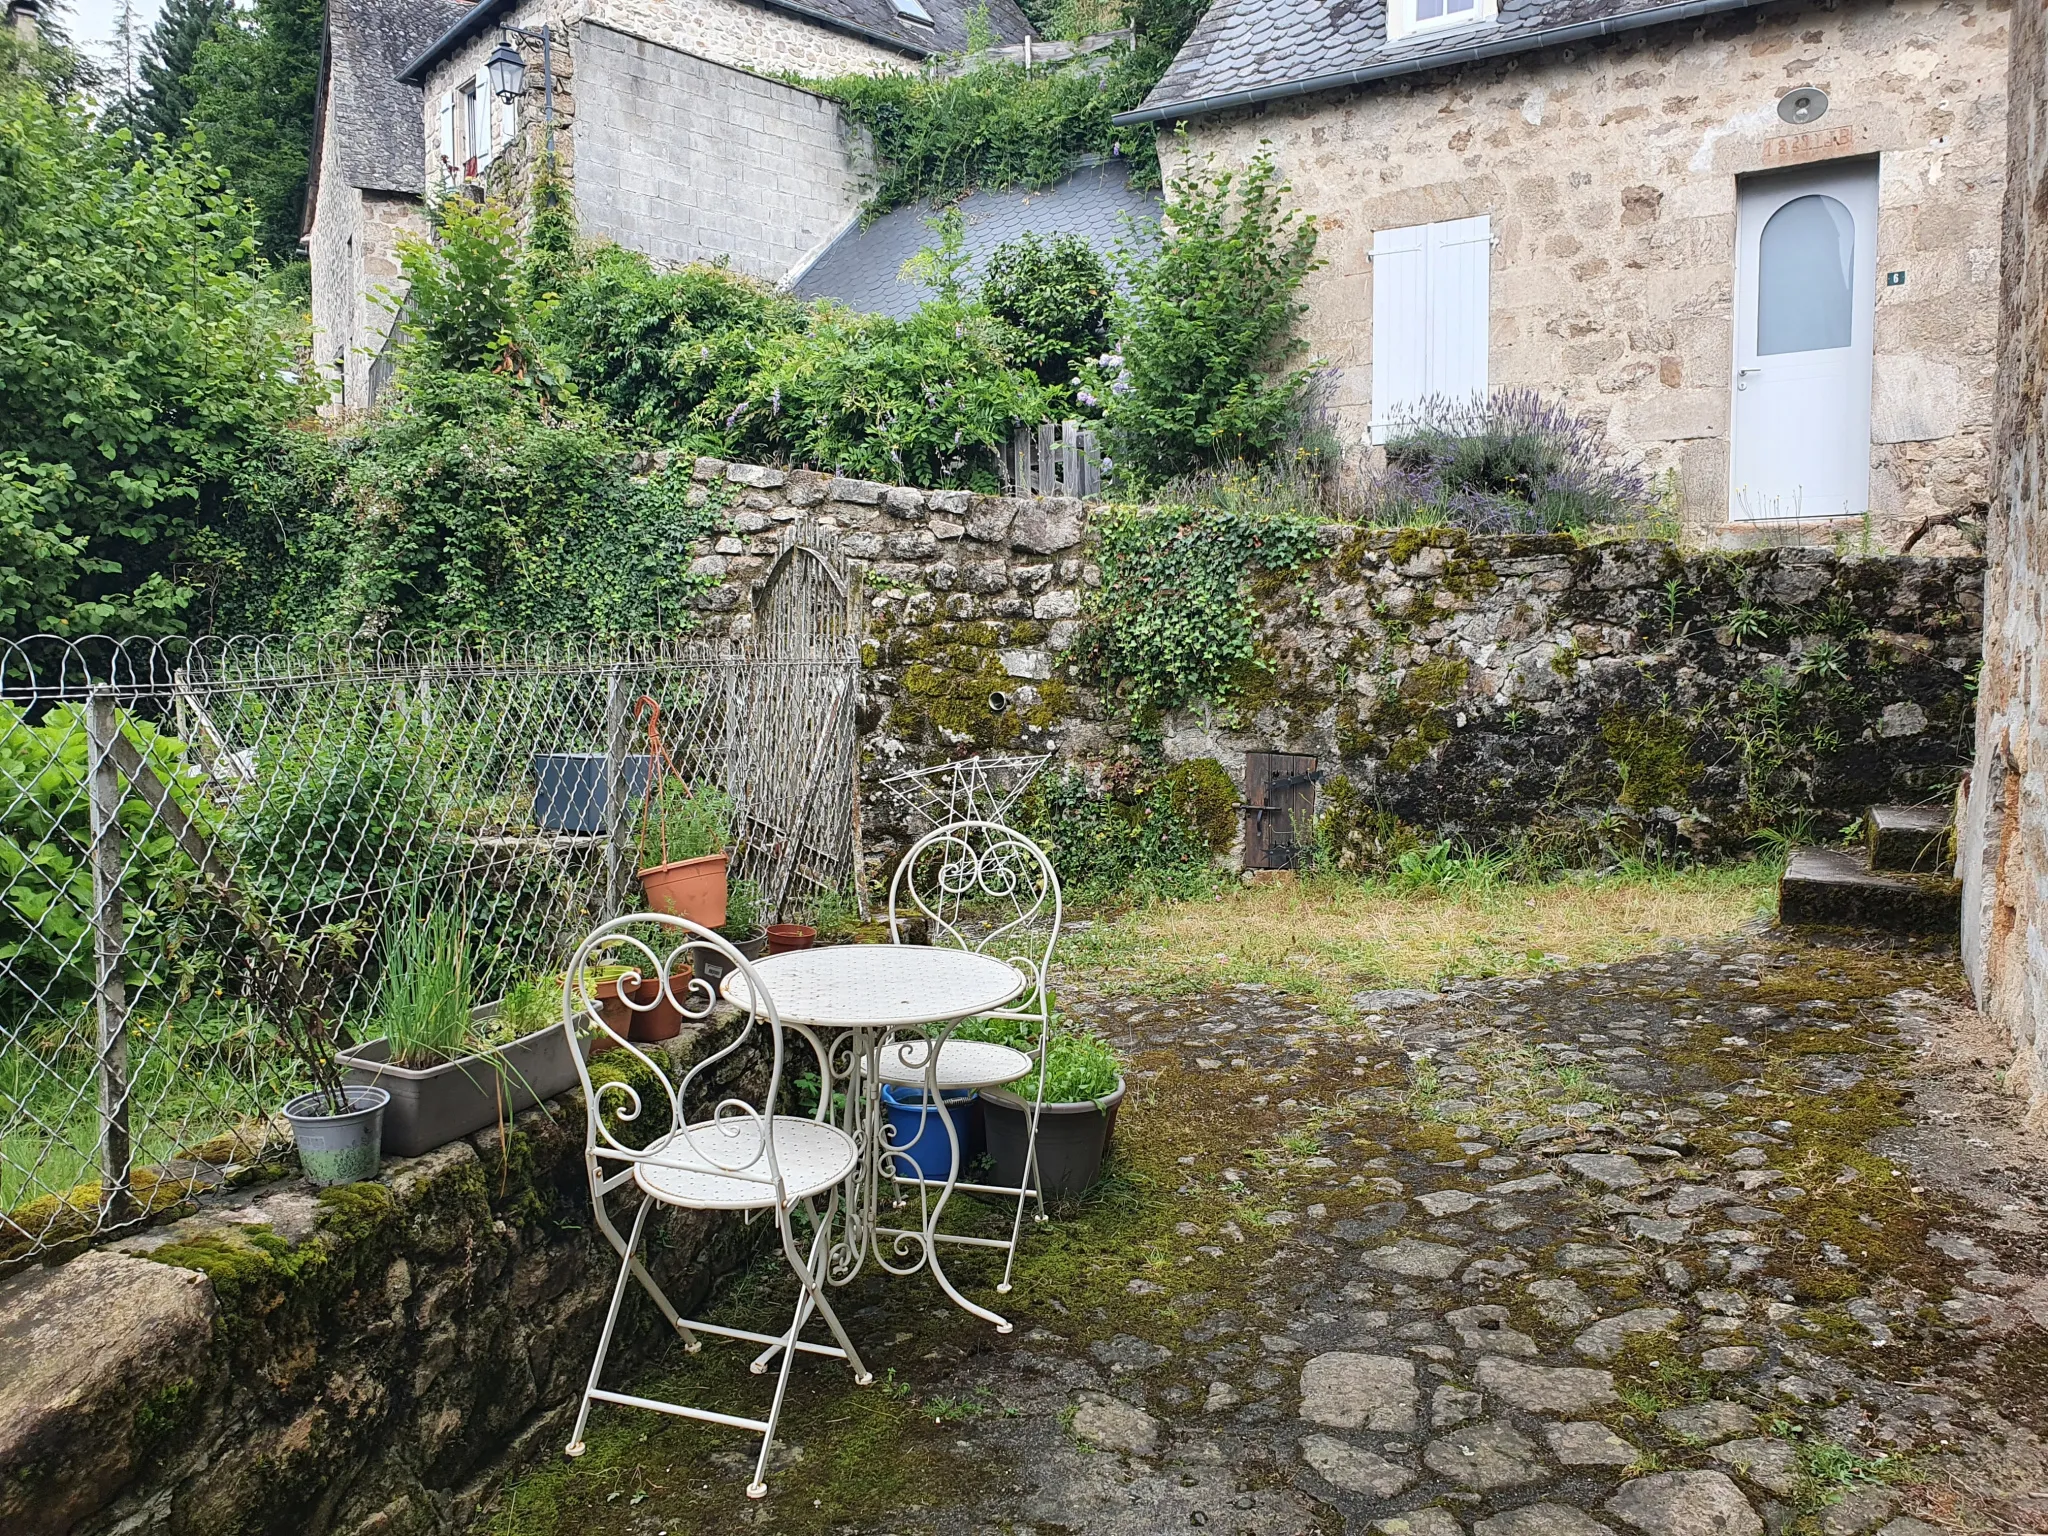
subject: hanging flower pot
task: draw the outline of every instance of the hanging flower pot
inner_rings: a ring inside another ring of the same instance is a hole
[[[639,837],[639,876],[648,911],[685,918],[708,928],[721,928],[727,919],[731,800],[715,785],[690,786],[668,754],[660,733],[660,705],[648,695],[638,700],[638,714],[648,720],[648,772]]]
[[[727,874],[729,855],[723,852],[642,868],[638,873],[648,911],[682,917],[712,929],[720,927],[726,922],[728,893]]]

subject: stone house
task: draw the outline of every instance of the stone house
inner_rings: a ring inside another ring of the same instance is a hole
[[[1927,515],[1968,510],[1988,498],[2004,147],[2007,10],[2001,0],[1832,0],[1825,4],[1630,0],[1216,0],[1147,102],[1118,121],[1186,124],[1190,155],[1241,164],[1268,143],[1298,205],[1319,218],[1323,267],[1307,281],[1305,337],[1334,373],[1334,411],[1346,443],[1369,454],[1424,396],[1534,387],[1605,423],[1610,441],[1674,484],[1688,535],[1734,543],[1825,537],[1890,541]]]
[[[583,233],[644,252],[661,264],[714,259],[771,282],[791,281],[859,220],[867,149],[834,102],[780,78],[918,69],[926,59],[967,50],[969,13],[985,9],[978,0],[599,0],[486,0],[464,9],[429,0],[332,0],[331,49],[321,73],[320,141],[307,222],[313,273],[316,360],[341,384],[330,410],[366,406],[390,311],[376,291],[397,286],[384,231],[421,228],[423,199],[454,190],[493,191],[522,203],[541,157],[550,151]],[[348,212],[329,194],[373,142],[384,180],[377,205],[376,262],[348,256]],[[511,101],[493,94],[486,61],[502,42],[516,48],[525,62],[525,92]],[[1015,0],[987,0],[987,23],[1002,42],[1020,42],[1031,30]]]
[[[335,411],[362,408],[372,395],[371,379],[392,322],[392,307],[379,296],[399,279],[395,243],[404,234],[424,234],[426,180],[415,127],[422,109],[422,91],[397,79],[406,64],[461,16],[464,8],[451,0],[328,0],[324,26],[311,155],[312,167],[301,237],[310,257],[315,361],[336,385],[329,407]]]

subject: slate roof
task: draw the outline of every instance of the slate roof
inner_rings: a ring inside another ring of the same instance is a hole
[[[992,251],[1027,232],[1047,236],[1074,232],[1105,253],[1135,228],[1141,239],[1158,228],[1159,193],[1131,189],[1123,161],[1083,167],[1051,188],[1035,191],[1016,189],[976,192],[961,201],[971,284],[979,281]],[[921,202],[889,212],[864,229],[856,226],[840,236],[791,286],[800,298],[830,298],[858,311],[906,318],[930,296],[928,288],[898,277],[903,264],[921,248],[938,240],[927,222],[937,214]]]
[[[984,0],[918,0],[932,17],[932,26],[923,26],[900,16],[891,0],[753,0],[757,3],[829,29],[853,35],[916,58],[967,51],[967,18]],[[490,27],[516,6],[519,0],[481,0],[406,65],[400,78],[418,84],[441,57]],[[989,23],[1003,43],[1018,43],[1033,30],[1016,0],[986,0]]]
[[[1113,119],[1120,124],[1195,116],[1328,89],[1602,37],[1760,4],[1762,0],[1522,0],[1501,0],[1495,20],[1390,43],[1387,38],[1386,0],[1216,0],[1141,107]]]
[[[465,7],[450,0],[328,0],[315,119],[317,137],[312,151],[315,185],[309,192],[305,224],[310,229],[331,105],[337,172],[344,185],[366,190],[424,194],[425,180],[422,89],[399,82],[398,73],[417,53],[461,16]]]

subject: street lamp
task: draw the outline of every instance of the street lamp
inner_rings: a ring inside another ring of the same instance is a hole
[[[524,94],[526,68],[522,54],[511,45],[510,39],[515,37],[527,42],[538,42],[541,48],[543,73],[545,138],[548,151],[552,151],[553,109],[553,84],[551,54],[552,30],[546,25],[535,31],[514,26],[500,26],[500,42],[488,59],[486,65],[493,92],[508,105]]]

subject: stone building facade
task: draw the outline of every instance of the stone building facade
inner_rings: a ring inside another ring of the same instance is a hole
[[[2021,6],[2014,14],[2011,54],[2008,179],[2004,207],[1995,493],[1989,530],[1985,646],[1979,681],[1975,761],[1960,801],[1958,870],[1963,882],[1963,960],[1981,1008],[2011,1032],[2016,1053],[2011,1085],[2031,1094],[2038,1114],[2048,1112],[2048,843],[2048,680],[2044,680],[2044,591],[2048,591],[2048,306],[2048,26],[2038,6]]]
[[[1925,515],[1968,509],[1988,498],[2004,145],[2007,8],[1998,0],[1687,7],[1689,20],[1660,21],[1669,9],[1611,0],[1568,8],[1466,0],[1472,23],[1390,43],[1385,18],[1414,10],[1416,0],[1325,12],[1290,0],[1219,0],[1137,118],[1188,122],[1190,154],[1238,165],[1268,144],[1298,206],[1317,215],[1324,266],[1305,284],[1307,342],[1335,373],[1334,413],[1349,446],[1384,436],[1390,412],[1375,397],[1375,334],[1391,331],[1389,232],[1471,230],[1490,245],[1478,259],[1479,333],[1450,387],[1534,388],[1604,422],[1612,443],[1674,481],[1688,534],[1732,543],[1862,534],[1862,528],[1804,529],[1830,509],[1745,494],[1739,365],[1767,360],[1737,355],[1743,268],[1738,228],[1743,198],[1794,168],[1875,173],[1875,236],[1854,257],[1870,274],[1867,342],[1867,503],[1839,506],[1890,548]],[[1828,103],[1810,122],[1788,121],[1814,109],[1790,98],[1798,87],[1821,87]]]
[[[411,125],[420,111],[420,92],[396,79],[405,64],[463,13],[451,0],[333,0],[327,10],[316,98],[314,164],[301,236],[312,268],[313,356],[316,365],[335,387],[324,408],[330,415],[363,409],[369,402],[378,360],[393,322],[397,290],[403,288],[396,256],[399,238],[425,234],[425,177]]]

